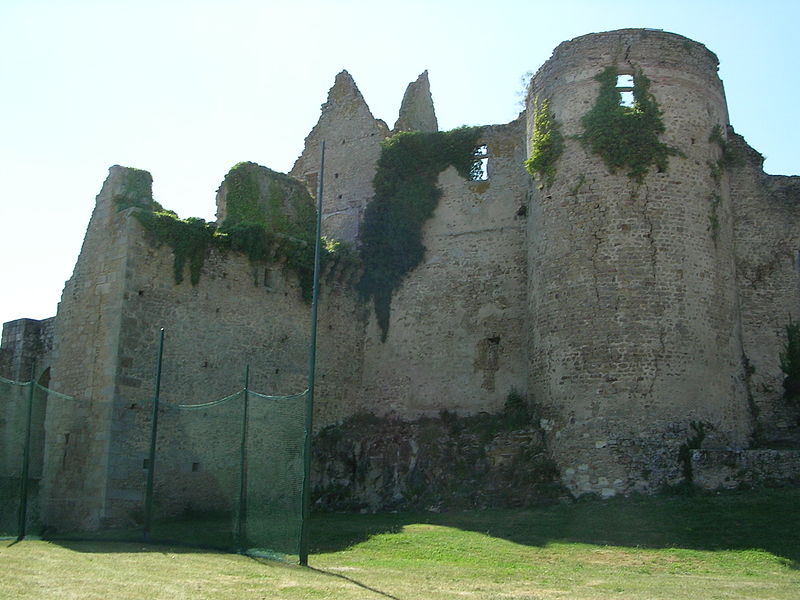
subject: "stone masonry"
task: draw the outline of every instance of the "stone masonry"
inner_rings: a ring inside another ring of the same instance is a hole
[[[554,484],[577,496],[653,492],[684,480],[690,460],[696,484],[711,488],[800,479],[798,406],[785,399],[780,361],[789,321],[800,319],[800,178],[765,175],[761,157],[731,128],[716,55],[697,42],[663,31],[630,29],[583,36],[561,44],[531,79],[525,112],[511,123],[482,127],[478,144],[488,160],[485,176],[466,181],[451,167],[439,174],[440,203],[422,230],[425,257],[393,295],[388,334],[383,342],[373,310],[356,292],[357,270],[328,269],[322,278],[315,427],[321,437],[315,457],[315,491],[322,506],[403,507],[411,494],[421,502],[436,497],[424,485],[457,486],[443,459],[457,447],[469,447],[469,460],[456,461],[483,501],[525,502],[556,493]],[[292,393],[305,388],[309,315],[297,278],[278,260],[254,266],[243,254],[209,249],[198,284],[174,282],[172,249],[157,242],[135,218],[127,168],[114,166],[100,192],[73,275],[66,284],[54,321],[17,320],[4,325],[0,376],[27,381],[33,359],[51,389],[82,399],[79,403],[40,401],[39,500],[45,522],[86,529],[133,521],[142,502],[147,420],[158,331],[166,327],[164,401],[201,402],[241,388],[244,364],[252,365],[251,387],[263,393]],[[340,72],[290,174],[316,194],[322,141],[325,145],[323,235],[358,246],[383,140],[401,131],[438,131],[427,71],[408,87],[394,130],[373,116],[350,74]],[[650,168],[640,181],[610,169],[580,141],[583,118],[599,94],[597,75],[613,65],[620,75],[646,74],[665,128],[660,140],[674,149],[665,169]],[[236,481],[211,481],[208,466],[227,469],[217,451],[228,443],[213,420],[192,425],[164,416],[170,441],[163,446],[163,476],[178,482],[181,492],[168,502],[212,510],[220,500],[218,492]],[[565,146],[550,182],[531,177],[524,167],[535,131],[534,112],[546,100],[562,130]],[[526,397],[532,421],[515,430],[466,435],[452,419],[467,418],[490,424],[512,396]],[[226,216],[226,190],[221,187],[217,206],[220,221]],[[527,457],[538,462],[531,473],[517,466]],[[5,409],[6,431],[20,417]]]

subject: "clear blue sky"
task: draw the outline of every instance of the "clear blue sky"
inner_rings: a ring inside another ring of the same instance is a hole
[[[375,116],[393,126],[405,86],[428,68],[440,127],[509,122],[521,111],[522,75],[537,69],[560,42],[587,33],[629,27],[660,28],[700,41],[719,56],[733,126],[766,158],[767,173],[800,174],[797,127],[800,2],[771,0],[635,2],[502,0],[306,1],[191,0],[82,1],[0,0],[0,169],[4,225],[0,243],[1,274],[0,321],[52,316],[78,254],[94,201],[110,165],[121,164],[151,171],[157,200],[182,215],[214,219],[214,191],[234,163],[248,159],[284,172],[291,168],[339,70],[350,70]]]

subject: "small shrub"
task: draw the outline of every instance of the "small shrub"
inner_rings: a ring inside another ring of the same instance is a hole
[[[678,458],[681,465],[685,485],[689,486],[693,486],[693,471],[691,462],[693,450],[700,449],[706,435],[707,424],[699,421],[692,421],[689,428],[695,433],[685,441],[679,448]]]
[[[787,401],[792,402],[797,402],[800,397],[800,323],[790,322],[785,326],[786,336],[786,340],[783,351],[780,354],[780,366],[785,376],[783,384],[784,388],[784,396]]]

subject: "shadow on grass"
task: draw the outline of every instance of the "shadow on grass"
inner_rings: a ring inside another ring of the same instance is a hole
[[[365,584],[352,578],[339,573],[336,573],[313,567],[314,566],[308,566],[307,568],[312,571],[329,576],[347,581],[363,589],[371,592],[388,599],[393,600],[401,600],[395,596]]]
[[[406,525],[418,523],[438,525],[476,532],[530,546],[543,546],[552,542],[574,542],[598,545],[650,548],[679,548],[710,551],[760,549],[789,560],[794,568],[800,568],[800,487],[727,493],[624,498],[579,501],[522,509],[504,509],[362,515],[349,513],[318,513],[313,515],[310,526],[312,554],[337,552],[363,542],[375,535],[400,532]],[[145,543],[139,530],[106,532],[89,538],[78,536],[43,536],[47,540],[80,552],[139,552],[190,553],[214,551],[232,552],[232,532],[227,519],[223,522],[197,520],[173,523],[161,531],[162,536]]]
[[[311,523],[312,553],[335,552],[365,541],[374,535],[399,532],[406,525],[416,523],[434,524],[482,533],[524,545],[541,546],[551,542],[576,542],[590,544],[650,548],[680,548],[700,550],[732,550],[761,549],[789,560],[794,568],[800,568],[800,488],[783,488],[756,491],[611,499],[606,501],[590,500],[524,509],[502,509],[433,513],[407,513],[364,515],[342,514],[315,514]]]
[[[152,525],[148,535],[144,534],[142,527],[109,529],[97,531],[81,531],[75,532],[50,530],[43,533],[41,539],[79,551],[90,552],[166,552],[238,552],[247,549],[244,553],[265,556],[287,562],[296,562],[298,553],[297,538],[291,527],[286,527],[284,520],[276,518],[273,523],[257,518],[249,533],[241,544],[237,543],[236,526],[232,516],[224,513],[205,513],[156,521]],[[113,550],[101,550],[104,546]],[[299,531],[299,519],[296,526]],[[268,542],[273,546],[267,547]]]
[[[165,542],[146,542],[133,540],[85,539],[49,539],[48,542],[76,552],[85,553],[149,553],[172,554],[204,554],[213,553],[226,554],[224,549],[201,547]]]
[[[173,553],[212,552],[230,552],[236,548],[229,518],[210,518],[189,520],[181,519],[155,524],[150,534],[146,536],[141,528],[111,529],[92,532],[47,531],[42,534],[41,539],[81,552],[167,552]]]

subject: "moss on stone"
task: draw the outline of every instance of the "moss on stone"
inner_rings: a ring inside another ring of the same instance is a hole
[[[316,218],[316,208],[304,185],[290,177],[252,163],[239,163],[231,169],[223,182],[226,194],[226,218],[220,227],[198,218],[181,219],[175,212],[163,209],[159,204],[141,195],[144,179],[137,172],[130,175],[125,185],[125,193],[115,200],[119,210],[133,206],[142,209],[134,213],[156,244],[166,244],[172,249],[174,256],[174,279],[177,285],[184,281],[187,264],[192,285],[199,283],[203,265],[211,247],[223,252],[232,251],[245,254],[253,265],[282,262],[285,270],[296,273],[304,300],[310,301],[312,292]],[[358,262],[348,245],[327,242],[322,245],[321,265],[327,265]],[[147,177],[147,186],[151,180],[148,173],[142,171]]]

